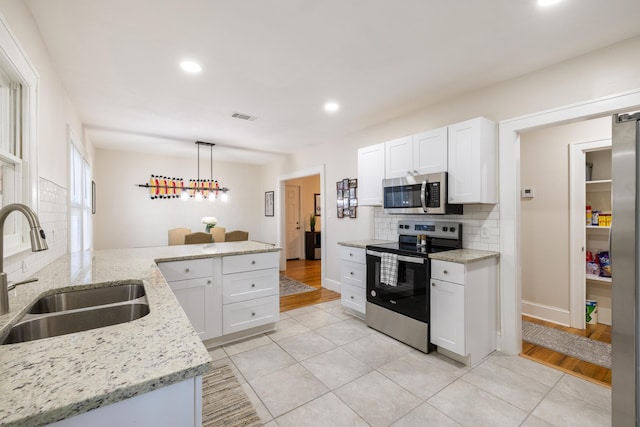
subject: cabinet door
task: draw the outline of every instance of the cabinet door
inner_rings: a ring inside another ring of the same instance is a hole
[[[409,175],[413,175],[417,174],[413,167],[413,142],[412,135],[394,140],[385,143],[385,176],[387,179],[392,178],[403,177]]]
[[[436,345],[442,347],[462,356],[466,356],[465,347],[465,320],[464,297],[464,286],[448,282],[435,279],[431,279],[431,342]]]
[[[352,309],[363,314],[367,313],[366,312],[366,290],[365,288],[353,286],[343,283],[341,286],[341,302],[344,306]]]
[[[496,127],[494,123],[484,118],[478,118],[456,124],[448,127],[448,193],[449,203],[497,203],[497,152]]]
[[[385,177],[385,144],[381,143],[375,145],[362,148],[358,150],[358,201],[359,205],[376,206],[381,206],[383,199],[382,181]]]
[[[446,172],[448,167],[447,127],[441,128],[426,132],[423,132],[413,136],[413,165],[418,174],[424,174],[442,172]]]
[[[180,303],[191,323],[201,339],[209,339],[212,332],[208,329],[213,319],[208,318],[215,315],[220,312],[207,305],[211,304],[213,292],[212,278],[200,278],[178,281],[168,283],[177,299]]]

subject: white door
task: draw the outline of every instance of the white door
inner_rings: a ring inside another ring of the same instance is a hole
[[[300,215],[300,187],[296,186],[286,185],[286,193],[285,197],[286,209],[286,259],[299,259],[301,250],[301,238]]]

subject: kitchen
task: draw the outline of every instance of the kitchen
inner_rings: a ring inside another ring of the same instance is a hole
[[[516,217],[514,196],[504,195],[518,181],[512,168],[517,155],[502,137],[503,127],[506,132],[597,114],[609,113],[611,106],[599,107],[599,111],[586,110],[579,116],[557,116],[541,121],[512,119],[567,105],[584,104],[620,93],[633,93],[640,85],[636,72],[638,60],[625,52],[638,50],[638,37],[619,42],[611,48],[598,50],[501,83],[454,96],[449,99],[355,133],[335,138],[328,144],[306,147],[282,161],[279,157],[267,166],[226,164],[216,156],[214,166],[221,169],[223,181],[231,188],[231,200],[242,200],[242,208],[230,204],[214,214],[234,227],[249,227],[253,239],[274,243],[284,241],[280,235],[282,216],[263,217],[263,194],[276,189],[280,179],[320,172],[324,206],[334,206],[336,201],[331,191],[333,183],[345,177],[356,177],[358,148],[458,122],[464,119],[483,115],[505,123],[500,130],[500,155],[501,203],[492,207],[493,212],[477,208],[479,217],[492,237],[498,235],[505,241],[500,245],[500,283],[517,283],[517,249],[515,241],[503,232],[512,226],[499,219]],[[161,204],[175,201],[149,201],[143,190],[133,187],[151,174],[175,166],[175,174],[194,175],[193,155],[185,160],[154,154],[139,154],[126,150],[108,150],[91,146],[85,138],[79,107],[72,104],[38,29],[26,6],[18,2],[5,2],[0,10],[41,78],[39,105],[41,120],[38,130],[40,141],[46,135],[47,143],[40,143],[37,154],[41,204],[45,199],[51,209],[39,212],[50,241],[50,251],[40,254],[9,257],[4,264],[12,281],[29,277],[66,251],[67,222],[56,213],[67,209],[65,198],[58,195],[67,187],[67,170],[59,165],[67,165],[67,123],[80,141],[95,173],[98,195],[98,204],[93,223],[96,249],[163,245],[164,233],[171,221]],[[336,217],[330,214],[322,215],[324,286],[339,290],[339,260],[336,250],[340,241],[373,237],[392,240],[394,227],[383,224],[376,209],[359,208],[357,220]],[[197,207],[189,217],[190,224],[195,230],[201,217],[209,214],[207,207]],[[516,326],[504,323],[502,337],[514,337]],[[516,302],[518,290],[509,288],[500,296]],[[276,213],[283,211],[281,192],[276,190]],[[518,351],[509,340],[503,348],[513,355]],[[148,164],[148,170],[136,172],[133,165]],[[619,109],[630,108],[640,102],[622,104]],[[477,242],[482,243],[482,231],[478,229]],[[508,307],[501,312],[502,318],[510,312]],[[107,241],[106,234],[117,240]],[[253,185],[241,186],[249,180]]]

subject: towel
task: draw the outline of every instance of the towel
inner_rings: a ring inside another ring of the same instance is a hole
[[[381,266],[380,283],[395,287],[397,286],[398,270],[398,255],[390,253],[381,253]]]

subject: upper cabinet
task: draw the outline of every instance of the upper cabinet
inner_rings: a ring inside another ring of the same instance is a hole
[[[445,127],[409,136],[386,142],[385,145],[386,150],[385,157],[385,178],[391,178],[403,177],[410,175],[419,175],[431,173],[447,171],[447,128]]]
[[[370,205],[377,206],[382,205],[383,196],[382,185],[382,181],[385,177],[385,142],[374,145],[358,149],[358,202],[360,206]]]
[[[449,203],[459,204],[468,203],[497,203],[497,134],[496,124],[482,117],[452,125],[448,127],[448,191]]]
[[[382,179],[386,179],[441,172],[448,172],[448,202],[454,204],[497,203],[497,125],[484,117],[480,117],[460,123],[362,148],[358,150],[358,203],[362,206],[381,206],[383,201]]]

